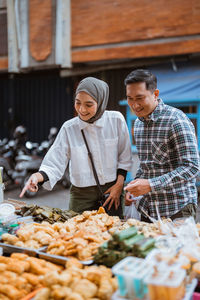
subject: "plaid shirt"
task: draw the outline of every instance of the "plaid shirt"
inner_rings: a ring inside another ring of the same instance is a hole
[[[148,119],[140,118],[135,121],[134,128],[134,136],[140,161],[140,165],[135,178],[143,178],[149,180],[152,191],[144,195],[139,203],[138,209],[141,213],[141,208],[153,217],[157,218],[155,202],[157,202],[160,215],[162,216],[169,217],[177,213],[186,205],[190,203],[197,205],[196,177],[199,171],[199,157],[197,143],[193,124],[183,112],[170,106],[166,105],[159,99],[159,104]]]

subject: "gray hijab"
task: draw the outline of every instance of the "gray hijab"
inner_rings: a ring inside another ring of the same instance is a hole
[[[97,111],[95,115],[90,119],[85,122],[92,123],[100,118],[103,114],[106,109],[107,104],[108,102],[109,92],[109,88],[106,82],[103,81],[93,77],[87,77],[81,81],[80,82],[76,90],[76,95],[80,92],[85,92],[91,96],[97,103]]]

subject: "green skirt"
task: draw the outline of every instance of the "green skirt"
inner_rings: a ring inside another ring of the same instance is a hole
[[[99,207],[99,202],[98,202],[101,196],[100,191],[99,191],[97,186],[83,187],[77,187],[73,185],[72,185],[70,189],[70,198],[69,209],[70,209],[76,212],[81,213],[86,210],[97,210]],[[118,216],[123,219],[124,198],[124,193],[123,191],[120,197],[120,204],[117,210],[115,208],[114,203],[109,211],[107,207],[109,204],[104,208],[109,215]],[[115,184],[116,181],[101,185],[102,192],[103,191],[104,192],[110,187]]]

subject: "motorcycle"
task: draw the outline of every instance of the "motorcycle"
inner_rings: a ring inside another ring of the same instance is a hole
[[[0,147],[0,164],[3,168],[3,180],[5,187],[6,191],[7,190],[11,189],[17,186],[20,186],[23,181],[23,179],[26,174],[26,170],[22,169],[17,169],[18,161],[21,160],[21,161],[25,159],[24,157],[25,153],[24,150],[18,148],[15,140],[10,140],[8,143]]]
[[[31,154],[29,149],[25,146],[26,138],[26,127],[19,125],[15,130],[13,134],[13,140],[8,141],[7,139],[3,139],[0,143],[0,164],[3,168],[3,180],[6,190],[9,190],[18,187],[22,188],[29,177],[32,173],[37,171],[39,167],[42,159],[38,157]],[[26,197],[32,197],[36,194],[28,191],[27,190]]]
[[[0,164],[3,168],[3,180],[5,185],[5,189],[8,190],[14,188],[18,186],[22,189],[31,175],[32,174],[38,171],[44,156],[53,143],[55,139],[57,132],[57,128],[51,128],[47,141],[43,141],[40,145],[37,143],[33,143],[29,141],[26,141],[26,129],[22,126],[18,126],[15,130],[13,135],[14,139],[9,141],[7,139],[3,139],[0,143]],[[62,178],[59,182],[64,188],[69,188],[71,184],[70,182],[68,168]],[[35,196],[37,192],[32,192],[28,190],[25,193],[25,197],[30,198]]]
[[[37,172],[40,166],[42,159],[42,158],[36,156],[28,155],[21,155],[17,157],[16,158],[16,163],[15,170],[18,172],[23,172],[23,177],[21,181],[20,182],[20,188],[23,189],[24,185],[25,185],[29,178],[33,173]],[[28,190],[25,193],[25,197],[27,198],[31,198],[35,196],[37,192],[32,192]]]

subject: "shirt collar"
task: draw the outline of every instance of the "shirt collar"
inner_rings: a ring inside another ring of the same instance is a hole
[[[147,122],[151,120],[153,121],[157,121],[160,116],[162,111],[164,107],[164,103],[161,98],[159,99],[158,100],[158,104],[153,112],[149,115],[147,119],[145,119],[144,117],[138,118],[143,122]]]
[[[96,121],[92,123],[88,123],[82,120],[78,117],[78,120],[79,126],[81,130],[89,126],[103,127],[104,123],[105,113],[104,113],[101,118]]]

